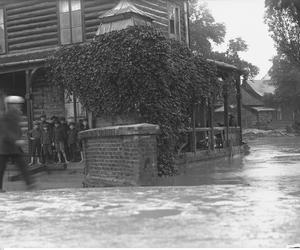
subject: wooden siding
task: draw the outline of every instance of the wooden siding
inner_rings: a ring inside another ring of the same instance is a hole
[[[85,37],[87,41],[92,40],[95,36],[95,35],[100,23],[99,18],[99,16],[103,14],[107,11],[113,8],[118,2],[118,0],[84,0],[84,15],[85,33]]]
[[[133,0],[133,1],[138,8],[142,10],[153,18],[154,21],[153,21],[156,26],[160,29],[167,35],[168,35],[169,24],[168,17],[167,1],[165,0]]]
[[[0,0],[0,6],[4,6],[6,14],[5,21],[6,28],[7,48],[7,53],[25,52],[29,50],[42,50],[48,48],[53,48],[60,45],[58,6],[56,0],[24,0],[10,1]],[[162,30],[167,37],[169,33],[168,6],[168,2],[174,2],[181,7],[181,41],[186,42],[186,32],[184,6],[184,1],[178,0],[133,0],[136,6],[148,14],[154,19],[154,23],[158,28]],[[84,24],[84,41],[89,41],[94,38],[99,25],[99,16],[112,8],[117,4],[119,0],[82,0],[82,9]]]
[[[179,0],[132,0],[135,5],[140,9],[149,15],[154,19],[154,25],[161,30],[167,37],[169,33],[168,6],[168,2],[175,3],[180,6],[181,20],[181,38],[184,43],[186,40],[186,32],[184,10],[184,2]],[[84,10],[85,30],[86,40],[88,41],[94,38],[96,32],[100,23],[99,20],[99,16],[114,7],[120,0],[84,0]]]
[[[28,0],[26,1],[19,1],[14,3],[10,3],[5,6],[6,12],[6,22],[5,22],[7,33],[8,52],[14,52],[31,49],[39,49],[58,45],[59,41],[59,37],[58,32],[59,28],[57,12],[57,1],[35,0]]]

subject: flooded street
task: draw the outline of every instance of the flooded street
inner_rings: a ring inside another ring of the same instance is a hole
[[[8,192],[0,195],[0,246],[9,247],[286,247],[300,242],[300,137],[282,137],[280,138],[262,138],[250,142],[251,153],[243,158],[236,158],[232,160],[219,160],[206,164],[195,164],[189,167],[184,175],[159,181],[160,187],[133,188],[81,189],[71,189],[30,192]]]

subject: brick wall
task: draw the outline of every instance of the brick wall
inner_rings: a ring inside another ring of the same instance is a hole
[[[43,69],[41,69],[34,75],[32,87],[33,95],[33,113],[34,119],[38,119],[40,115],[44,112],[48,118],[54,115],[60,117],[65,116],[64,95],[62,90],[46,81],[46,76],[45,78],[46,71]]]
[[[159,131],[158,126],[147,124],[136,124],[138,125],[118,126],[95,129],[79,133],[84,142],[83,144],[85,159],[85,170],[84,183],[86,187],[128,186],[142,186],[153,185],[157,175],[157,144],[156,137]]]

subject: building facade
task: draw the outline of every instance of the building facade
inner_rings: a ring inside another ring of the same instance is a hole
[[[71,97],[66,97],[64,91],[46,81],[47,70],[45,64],[46,58],[62,46],[80,43],[88,43],[94,38],[100,24],[99,17],[116,6],[120,0],[54,0],[50,1],[44,0],[0,0],[0,90],[9,95],[21,95],[27,100],[24,109],[24,116],[27,117],[29,127],[33,120],[38,119],[41,114],[45,114],[48,118],[54,115],[60,117],[75,117],[86,115],[79,103]],[[130,0],[136,7],[149,15],[153,20],[153,25],[159,29],[168,37],[179,40],[183,43],[189,43],[188,11],[188,1],[176,0]]]
[[[253,81],[247,80],[249,81],[244,81],[241,87],[242,99],[242,124],[244,128],[269,128],[273,122],[277,120],[277,110],[271,107],[267,107],[264,103],[262,93],[258,90],[257,90],[260,85],[260,81]]]

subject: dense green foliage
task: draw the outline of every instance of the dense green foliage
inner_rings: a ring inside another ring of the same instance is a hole
[[[216,67],[199,56],[195,56],[188,48],[176,41],[167,39],[152,27],[131,27],[125,30],[116,31],[97,37],[91,43],[62,48],[49,59],[50,73],[50,80],[66,89],[70,93],[74,93],[86,108],[98,116],[107,115],[111,116],[136,113],[140,117],[140,121],[160,125],[161,133],[158,140],[159,156],[159,175],[169,175],[174,174],[173,165],[177,144],[180,139],[180,130],[189,126],[190,109],[193,104],[199,102],[202,97],[209,97],[216,88],[220,88],[216,76]]]
[[[300,73],[299,68],[292,63],[285,55],[278,55],[273,58],[273,65],[271,71],[270,69],[270,74],[272,79],[272,83],[276,86],[276,91],[272,101],[276,104],[283,104],[289,107],[295,111],[300,110]]]
[[[212,53],[212,57],[216,60],[225,62],[234,65],[239,68],[244,70],[248,76],[249,78],[253,78],[258,75],[259,71],[258,67],[242,59],[239,54],[242,52],[246,52],[248,50],[248,46],[244,40],[239,37],[234,39],[230,39],[228,43],[227,50],[224,52],[214,52]]]
[[[288,57],[291,62],[300,66],[300,9],[299,0],[286,0],[280,1],[276,0],[266,0],[266,13],[265,20],[269,27],[269,30],[274,41],[277,47],[279,54],[284,54]]]
[[[294,111],[300,110],[300,63],[300,0],[265,0],[266,6],[266,15],[265,19],[267,24],[269,25],[269,29],[277,47],[278,54],[273,59],[273,65],[270,71],[272,82],[276,87],[276,92],[274,96],[269,96],[267,101],[273,103],[278,106],[282,104],[290,108]]]
[[[206,4],[199,4],[197,0],[190,0],[190,25],[191,43],[191,47],[192,51],[196,54],[201,55],[207,58],[213,59],[235,65],[236,66],[241,69],[244,69],[248,74],[250,78],[254,78],[259,72],[258,67],[244,60],[240,57],[239,53],[247,51],[248,46],[244,40],[240,38],[230,39],[228,45],[226,52],[217,52],[213,50],[213,44],[219,45],[224,43],[226,32],[226,28],[224,24],[216,22]]]

